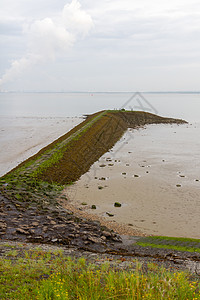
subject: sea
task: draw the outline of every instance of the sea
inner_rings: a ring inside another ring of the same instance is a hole
[[[181,118],[191,122],[200,122],[200,93],[142,93],[136,92],[116,93],[114,92],[106,93],[43,93],[38,92],[31,93],[20,93],[8,92],[6,93],[0,93],[0,116],[19,117],[73,117],[88,114],[107,109],[119,109],[124,108],[130,110],[142,110],[168,117]]]

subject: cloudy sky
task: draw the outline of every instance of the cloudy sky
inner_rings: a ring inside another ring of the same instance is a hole
[[[147,91],[193,91],[200,90],[199,84],[200,72],[200,2],[191,0],[108,0],[17,0],[0,0],[0,90],[35,91]]]

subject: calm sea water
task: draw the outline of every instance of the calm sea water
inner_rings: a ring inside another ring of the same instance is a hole
[[[125,106],[127,109],[140,110],[144,110],[164,116],[182,118],[191,122],[193,121],[200,122],[200,94],[195,94],[189,93],[185,94],[173,93],[146,93],[131,98],[135,94],[131,93],[50,93],[0,93],[0,116],[35,117],[35,116],[44,117],[54,117],[77,116],[87,114],[106,109],[118,109]]]

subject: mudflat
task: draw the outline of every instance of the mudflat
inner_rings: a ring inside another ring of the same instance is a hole
[[[64,193],[70,201],[71,205],[79,209],[90,218],[97,216],[105,222],[112,224],[112,228],[119,229],[119,225],[127,230],[127,233],[134,229],[145,234],[172,236],[194,238],[200,238],[200,177],[199,173],[200,167],[199,141],[195,138],[200,135],[200,124],[186,124],[179,126],[175,124],[171,125],[148,125],[147,128],[134,129],[130,129],[112,149],[100,158],[80,180],[70,187],[66,188]],[[115,207],[115,202],[121,203],[121,207]],[[96,205],[96,209],[91,209],[92,205]]]

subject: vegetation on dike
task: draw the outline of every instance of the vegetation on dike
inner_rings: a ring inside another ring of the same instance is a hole
[[[102,111],[89,116],[86,120],[58,139],[21,164],[4,176],[0,178],[0,189],[1,193],[11,200],[24,202],[27,206],[33,202],[43,207],[51,204],[55,205],[55,196],[59,194],[63,187],[79,179],[81,175],[88,171],[91,165],[101,157],[106,152],[114,146],[128,128],[136,128],[145,124],[160,123],[173,123],[182,124],[186,121],[175,119],[165,118],[145,112],[125,111],[119,111]]]
[[[143,247],[148,247],[164,249],[170,249],[180,251],[195,252],[200,253],[200,239],[184,238],[171,237],[159,236],[153,236],[149,237],[141,238],[136,244]]]
[[[66,299],[92,300],[103,299],[118,299],[122,300],[135,299],[139,300],[144,299],[153,300],[157,299],[192,300],[200,299],[200,282],[184,272],[173,272],[160,267],[153,263],[148,263],[147,267],[144,272],[141,264],[135,260],[135,270],[120,270],[115,267],[110,267],[109,262],[106,262],[99,266],[87,262],[84,258],[74,259],[64,256],[61,250],[57,251],[47,252],[39,248],[32,250],[25,250],[22,256],[22,251],[16,250],[11,248],[6,257],[0,259],[0,299],[40,299]]]

